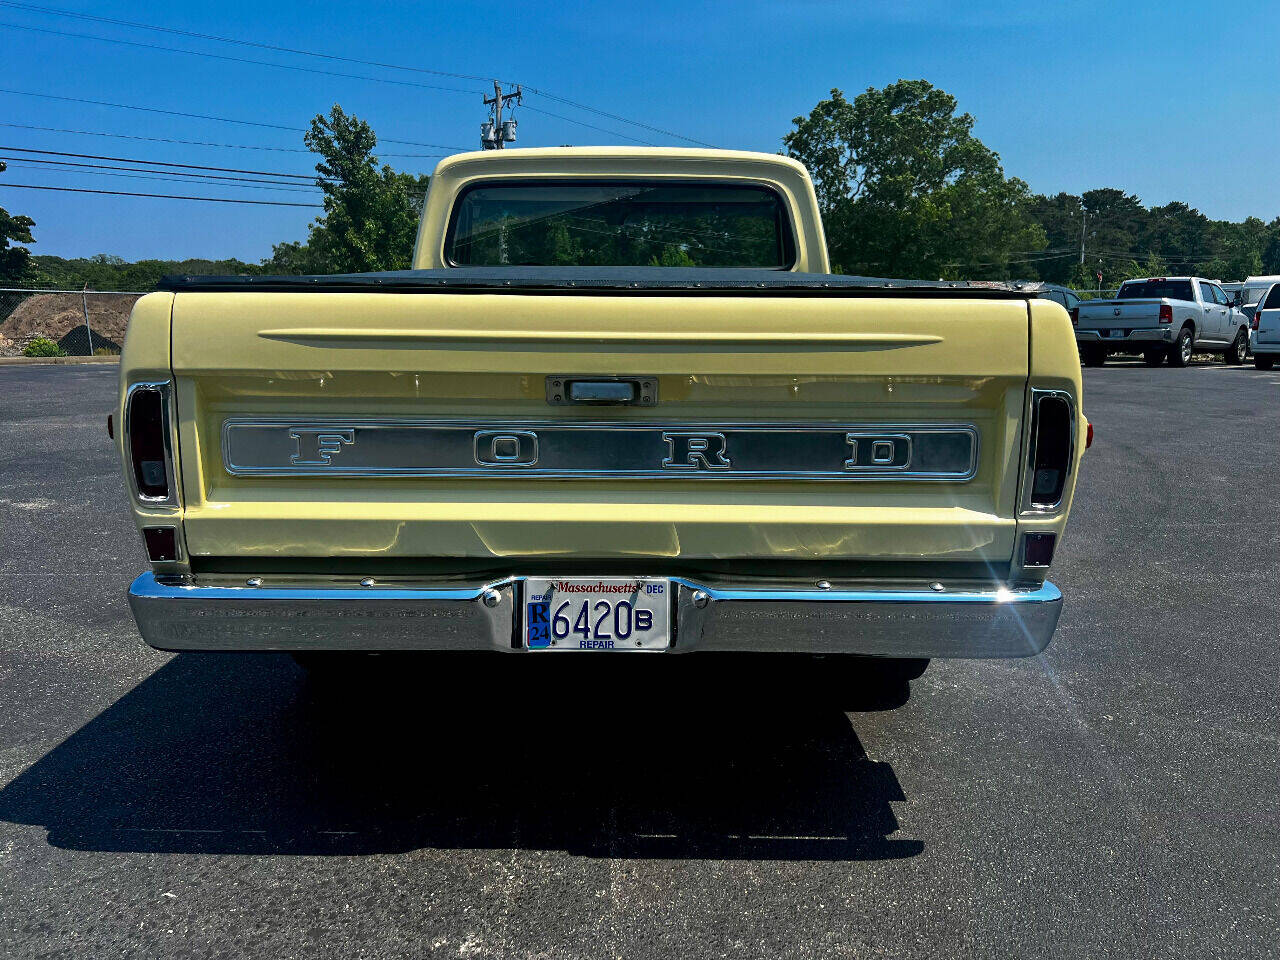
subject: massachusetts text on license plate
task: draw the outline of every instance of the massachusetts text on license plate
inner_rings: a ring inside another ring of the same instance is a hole
[[[530,650],[657,651],[670,647],[672,584],[667,579],[639,577],[635,578],[530,578],[525,581],[522,632],[525,647]]]

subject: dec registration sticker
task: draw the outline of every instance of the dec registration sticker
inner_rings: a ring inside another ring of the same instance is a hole
[[[526,649],[537,651],[661,651],[670,647],[671,581],[659,578],[528,578],[525,583],[522,632]]]

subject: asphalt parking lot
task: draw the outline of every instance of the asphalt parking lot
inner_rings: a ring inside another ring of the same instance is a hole
[[[139,641],[122,593],[145,564],[103,425],[116,388],[114,366],[0,367],[0,956],[671,957],[1256,957],[1280,955],[1280,771],[1277,694],[1280,683],[1280,375],[1211,363],[1180,370],[1114,362],[1086,373],[1085,406],[1099,433],[1084,465],[1071,524],[1052,574],[1069,601],[1056,637],[1043,657],[1007,662],[938,661],[906,691],[810,697],[800,676],[752,672],[661,677],[487,675],[459,666],[442,675],[414,666],[317,684],[282,655],[162,655]]]

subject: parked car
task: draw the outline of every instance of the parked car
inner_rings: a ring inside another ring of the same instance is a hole
[[[1231,285],[1239,288],[1240,309],[1246,321],[1250,326],[1250,347],[1252,351],[1256,327],[1253,322],[1255,310],[1259,301],[1263,298],[1274,283],[1280,282],[1280,274],[1269,276],[1252,276],[1241,282]],[[1224,289],[1229,285],[1224,284]]]
[[[1270,275],[1268,276],[1249,276],[1240,285],[1240,301],[1242,306],[1254,305],[1260,302],[1262,298],[1274,284],[1280,282],[1280,275]]]
[[[1115,299],[1083,301],[1075,316],[1077,342],[1085,365],[1100,366],[1111,352],[1141,352],[1148,365],[1156,366],[1167,358],[1171,366],[1187,366],[1194,351],[1220,353],[1228,364],[1241,364],[1248,355],[1249,339],[1248,326],[1236,300],[1228,296],[1217,282],[1197,277],[1164,277],[1129,280],[1122,284]]]
[[[318,277],[177,277],[136,303],[122,359],[117,442],[134,511],[152,566],[128,591],[143,639],[168,650],[466,650],[521,655],[561,651],[738,651],[870,655],[889,668],[915,673],[927,658],[1032,656],[1050,641],[1063,600],[1046,576],[1061,537],[1090,429],[1081,409],[1081,370],[1067,312],[1013,287],[831,276],[815,192],[804,166],[783,156],[711,150],[577,148],[492,151],[454,156],[435,167],[410,271]]]
[[[1063,306],[1074,319],[1075,315],[1074,311],[1082,301],[1081,297],[1068,287],[1050,283],[1038,283],[1028,284],[1028,288],[1032,295],[1041,299],[1049,299]]]
[[[1254,365],[1261,370],[1271,370],[1280,356],[1280,281],[1270,285],[1257,305],[1251,324],[1253,340]]]

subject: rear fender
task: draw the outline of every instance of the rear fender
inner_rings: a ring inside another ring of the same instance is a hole
[[[1071,464],[1060,505],[1052,511],[1019,509],[1014,555],[1011,567],[1011,580],[1033,583],[1043,582],[1049,568],[1025,568],[1021,566],[1023,541],[1028,534],[1050,533],[1060,542],[1070,509],[1087,436],[1088,423],[1083,406],[1081,367],[1073,329],[1068,313],[1059,305],[1049,300],[1035,299],[1029,302],[1029,372],[1023,416],[1022,461],[1017,503],[1024,504],[1023,495],[1031,481],[1029,458],[1032,422],[1031,409],[1033,391],[1048,390],[1067,393],[1073,401],[1075,430]]]
[[[120,389],[115,412],[115,422],[120,425],[113,438],[126,479],[134,469],[127,452],[128,426],[125,407],[130,388],[143,383],[163,384],[172,382],[171,349],[171,329],[174,294],[165,292],[147,294],[138,300],[131,313],[120,362]],[[168,417],[170,425],[173,490],[173,504],[144,503],[134,494],[132,485],[126,480],[130,506],[139,532],[148,527],[171,527],[175,528],[178,551],[176,560],[152,563],[156,574],[163,576],[182,576],[190,571],[182,521],[184,500],[181,481],[179,445],[177,439],[178,410],[176,390],[170,389]]]

